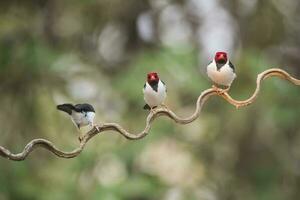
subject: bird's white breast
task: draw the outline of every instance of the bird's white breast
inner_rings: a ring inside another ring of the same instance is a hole
[[[159,80],[158,85],[157,92],[153,90],[151,86],[146,81],[146,85],[144,89],[143,88],[144,95],[144,99],[145,101],[151,108],[159,105],[162,104],[166,97],[166,88],[164,84]]]
[[[95,118],[95,113],[93,112],[80,112],[72,111],[71,117],[75,124],[80,124],[80,126],[85,126],[90,124],[91,125],[93,124],[94,116]]]
[[[207,68],[207,74],[210,79],[217,84],[226,86],[230,86],[233,81],[236,77],[236,75],[233,70],[229,65],[229,60],[224,66],[223,65],[219,71],[218,72],[217,67],[215,61],[214,61],[208,65]]]

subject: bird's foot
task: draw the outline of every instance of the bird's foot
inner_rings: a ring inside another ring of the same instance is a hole
[[[150,108],[150,112],[153,116],[156,112],[156,107],[157,109],[156,105],[155,107]]]
[[[223,94],[228,92],[230,88],[231,87],[228,87],[224,89],[218,87],[214,85],[212,85],[212,87],[216,92],[218,95],[223,95]]]
[[[92,122],[88,125],[91,127],[91,131],[93,129],[95,129],[98,131],[96,132],[100,132],[100,129],[101,125],[96,124]]]
[[[218,96],[219,95],[222,95],[228,91],[225,89],[220,89],[220,87],[217,91]]]
[[[230,87],[228,87],[224,89],[220,89],[219,95],[223,95],[223,94],[228,92],[230,89]]]
[[[100,132],[100,128],[99,125],[96,124],[92,126],[98,131],[96,132]]]
[[[155,109],[151,108],[150,111],[150,112],[153,116],[155,113]]]

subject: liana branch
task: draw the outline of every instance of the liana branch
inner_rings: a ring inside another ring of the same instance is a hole
[[[7,149],[1,146],[0,147],[0,156],[11,160],[18,161],[25,160],[30,153],[34,150],[40,147],[44,148],[53,153],[58,157],[67,158],[73,158],[77,156],[82,152],[89,140],[99,133],[106,131],[115,131],[119,133],[126,138],[130,140],[136,140],[141,139],[147,135],[151,129],[151,125],[155,119],[161,116],[166,116],[173,120],[175,123],[182,124],[187,124],[192,122],[198,118],[200,114],[202,108],[205,102],[211,97],[217,95],[222,97],[228,102],[238,108],[240,107],[247,106],[254,102],[258,95],[260,91],[262,81],[270,77],[278,77],[287,80],[296,85],[300,86],[300,80],[293,77],[285,71],[277,68],[273,68],[260,73],[257,77],[256,85],[256,89],[251,97],[245,100],[241,101],[233,99],[227,92],[223,93],[218,92],[217,90],[212,88],[206,90],[201,93],[197,100],[196,104],[196,108],[194,112],[191,116],[184,118],[179,117],[172,111],[166,108],[160,108],[156,109],[148,114],[146,121],[146,125],[143,131],[137,134],[130,133],[117,123],[105,123],[100,126],[95,127],[85,134],[78,147],[72,151],[66,152],[60,150],[51,142],[47,140],[43,139],[35,139],[27,144],[22,152],[16,154],[12,153]]]

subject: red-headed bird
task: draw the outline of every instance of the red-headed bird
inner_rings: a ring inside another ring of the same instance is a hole
[[[236,78],[235,69],[233,65],[228,58],[226,52],[216,52],[215,56],[213,60],[207,67],[207,74],[210,79],[214,82],[214,84],[225,86],[227,87],[225,91],[228,91],[234,79]],[[212,87],[216,87],[215,85]]]
[[[158,75],[156,72],[152,72],[147,74],[147,80],[145,84],[144,85],[143,91],[144,95],[144,99],[146,103],[146,104],[143,109],[147,109],[151,110],[155,108],[160,105],[164,105],[163,103],[166,97],[166,93],[167,91],[165,83],[161,80],[160,80]]]

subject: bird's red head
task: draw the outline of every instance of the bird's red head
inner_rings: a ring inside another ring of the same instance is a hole
[[[155,72],[151,72],[147,74],[147,82],[150,83],[155,83],[159,81],[159,78],[157,73]]]
[[[215,57],[216,58],[214,58],[216,63],[223,64],[225,64],[226,63],[228,58],[227,57],[227,53],[225,52],[216,52]]]

